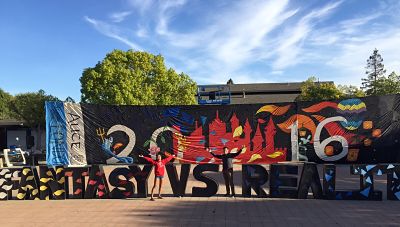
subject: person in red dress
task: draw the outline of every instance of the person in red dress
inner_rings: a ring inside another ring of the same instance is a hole
[[[175,156],[176,155],[171,155],[168,157],[164,159],[162,159],[162,157],[159,153],[157,156],[157,160],[154,160],[148,157],[142,156],[144,155],[139,155],[139,157],[143,158],[149,162],[153,165],[154,165],[155,178],[154,179],[154,184],[151,191],[151,201],[154,201],[154,196],[153,198],[155,186],[156,188],[157,179],[159,179],[159,187],[158,198],[161,199],[162,199],[161,192],[162,183],[165,171],[165,164],[172,160]]]

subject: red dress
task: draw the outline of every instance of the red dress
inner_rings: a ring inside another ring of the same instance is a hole
[[[160,161],[156,161],[148,157],[142,157],[145,159],[149,162],[155,166],[155,176],[159,176],[162,177],[164,176],[165,168],[165,164],[167,163],[174,158],[174,156],[170,156]]]

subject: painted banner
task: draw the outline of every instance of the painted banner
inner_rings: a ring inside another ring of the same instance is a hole
[[[157,153],[177,155],[175,162],[201,164],[212,163],[219,164],[220,160],[213,157],[206,149],[207,147],[216,154],[223,153],[223,147],[227,147],[233,153],[242,149],[240,154],[234,158],[234,164],[268,164],[286,161],[305,161],[319,163],[346,163],[359,164],[400,162],[400,148],[399,144],[400,130],[400,95],[390,95],[317,102],[303,102],[264,104],[211,106],[130,106],[77,104],[58,102],[46,102],[47,162],[50,166],[65,165],[110,164],[125,164],[146,163],[139,155],[148,155],[155,159]]]

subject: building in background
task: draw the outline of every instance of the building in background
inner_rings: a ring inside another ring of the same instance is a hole
[[[202,105],[213,104],[244,104],[267,103],[294,102],[301,93],[301,88],[302,82],[276,83],[262,83],[240,84],[234,84],[231,78],[226,84],[206,85],[198,85],[198,92],[197,94],[198,104]],[[317,83],[332,83],[334,82],[323,82]]]
[[[11,147],[18,147],[24,150],[30,150],[34,151],[37,150],[35,143],[38,134],[36,130],[29,127],[25,125],[23,121],[15,120],[0,120],[0,151],[3,151],[3,149],[7,149]],[[43,144],[45,144],[45,133],[42,133],[41,138]]]

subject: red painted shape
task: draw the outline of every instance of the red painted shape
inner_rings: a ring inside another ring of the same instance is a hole
[[[74,196],[75,195],[81,194],[82,190],[79,188],[75,190],[77,191],[74,192]]]
[[[126,185],[127,183],[127,181],[125,180],[120,180],[119,183],[119,185]]]
[[[127,197],[129,197],[131,194],[131,192],[127,191],[128,192],[123,192],[123,195]]]
[[[241,125],[235,113],[233,114],[230,120],[230,131],[227,130],[227,124],[220,119],[217,110],[215,119],[209,123],[208,132],[208,141],[209,147],[213,150],[215,154],[221,154],[224,146],[231,150],[235,148],[239,149],[244,145],[246,148],[246,152],[236,157],[236,160],[240,160],[240,163],[248,163],[252,156],[256,154],[260,155],[262,158],[250,163],[273,163],[279,161],[285,161],[286,159],[287,148],[275,148],[275,136],[277,131],[272,118],[269,117],[267,127],[262,127],[257,123],[255,134],[251,137],[253,130],[248,119],[246,119],[243,129],[243,136],[233,138],[233,131]],[[202,126],[198,127],[196,122],[194,131],[189,135],[184,137],[185,145],[185,149],[183,153],[183,157],[179,157],[180,162],[191,163],[209,163],[213,158],[211,154],[205,150],[205,146],[206,142]],[[173,149],[175,154],[178,154],[178,140],[181,136],[173,134]],[[275,158],[270,158],[266,156],[277,151],[282,152],[282,154]],[[219,164],[222,162],[218,159],[214,159],[214,163]],[[228,141],[224,144],[221,138],[225,139]],[[196,162],[197,158],[201,158],[201,162]]]
[[[336,109],[338,104],[334,102],[326,101],[325,101],[313,105],[302,109],[304,112],[313,113],[321,111],[323,109],[330,107]]]

